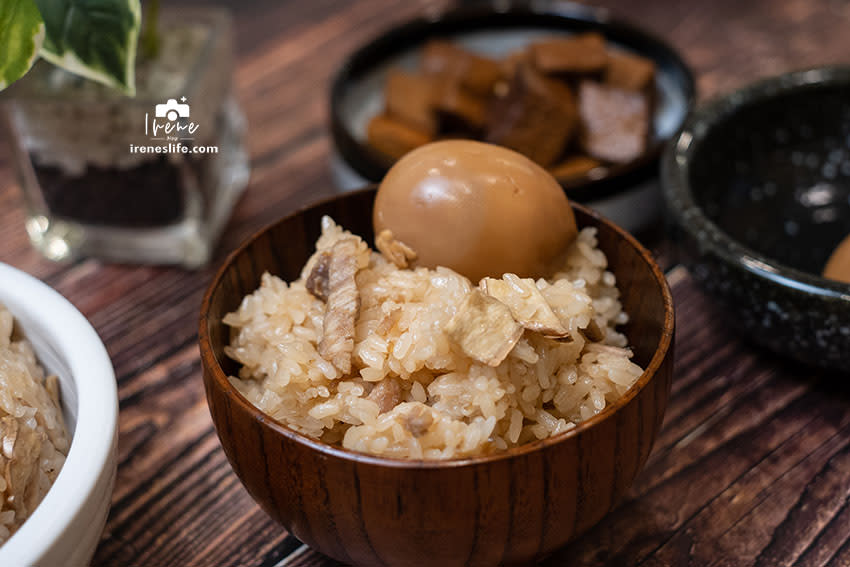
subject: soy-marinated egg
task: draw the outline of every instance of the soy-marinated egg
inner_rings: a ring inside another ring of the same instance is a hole
[[[498,146],[466,140],[450,140],[424,145],[404,156],[387,173],[377,192],[373,220],[376,235],[388,228],[396,239],[411,247],[417,255],[415,264],[428,267],[447,266],[470,278],[474,283],[486,276],[498,277],[508,272],[524,277],[549,277],[555,263],[578,234],[574,215],[562,188],[547,171],[521,154]]]

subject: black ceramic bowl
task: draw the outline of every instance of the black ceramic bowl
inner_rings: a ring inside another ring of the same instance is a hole
[[[764,80],[704,105],[689,117],[681,133],[665,152],[662,170],[663,193],[671,213],[684,262],[706,291],[718,300],[730,322],[757,343],[806,363],[850,372],[850,285],[819,277],[830,253],[850,231],[850,67],[832,67],[795,72]]]
[[[635,230],[646,224],[660,208],[657,179],[660,156],[665,142],[679,130],[695,97],[695,85],[692,73],[677,53],[657,37],[610,16],[607,10],[554,0],[533,2],[476,2],[464,4],[432,17],[421,17],[395,27],[362,46],[345,61],[334,78],[330,96],[330,121],[336,152],[331,166],[337,183],[344,190],[381,180],[393,162],[365,143],[368,120],[383,110],[383,89],[387,71],[393,67],[418,68],[418,51],[427,41],[436,38],[447,38],[473,51],[494,57],[501,57],[537,39],[597,30],[616,48],[637,53],[653,60],[657,66],[656,89],[656,108],[653,119],[652,138],[648,151],[638,159],[628,164],[607,167],[601,178],[596,170],[586,177],[561,181],[571,199],[590,205],[628,230]]]

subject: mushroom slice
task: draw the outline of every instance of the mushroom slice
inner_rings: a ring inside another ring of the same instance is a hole
[[[404,423],[406,428],[414,437],[418,438],[426,433],[434,422],[434,418],[431,409],[426,405],[419,403],[410,409],[404,416]]]
[[[401,307],[395,306],[389,313],[385,314],[374,330],[374,332],[382,336],[387,334],[399,321],[401,319],[402,311]]]
[[[569,336],[569,331],[557,316],[537,287],[534,280],[530,278],[520,278],[513,274],[505,274],[502,279],[488,278],[482,279],[479,285],[484,293],[500,301],[508,307],[513,317],[526,329],[540,333],[547,337],[561,339]]]
[[[318,347],[318,353],[344,374],[351,372],[351,361],[354,345],[355,322],[360,310],[360,298],[355,279],[358,268],[358,239],[350,237],[337,241],[331,248],[328,263],[327,292],[326,309],[323,321],[323,335]]]
[[[29,491],[28,487],[32,485],[33,475],[38,474],[39,468],[38,464],[44,442],[46,438],[45,434],[20,423],[14,418],[10,416],[2,419],[3,436],[2,443],[2,459],[7,461],[3,473],[7,489],[7,502],[11,504],[12,509],[25,512],[33,510],[37,502],[38,491]]]
[[[580,329],[580,331],[587,340],[591,342],[600,342],[606,338],[606,332],[599,324],[596,318],[591,318],[589,323],[584,329]]]
[[[17,419],[10,416],[0,418],[0,454],[6,458],[11,460],[14,456],[14,449],[18,433],[19,427]]]
[[[325,251],[319,254],[309,275],[305,283],[305,287],[312,295],[321,300],[327,302],[329,290],[329,271],[331,256],[330,252]]]
[[[396,407],[402,400],[402,393],[401,388],[396,380],[388,377],[376,383],[367,398],[377,404],[381,413],[386,413]]]
[[[376,247],[385,258],[401,269],[409,268],[411,262],[417,258],[417,254],[411,247],[400,241],[395,239],[391,230],[385,229],[378,234],[375,241]]]
[[[509,308],[503,303],[483,293],[478,289],[473,289],[465,298],[455,315],[450,319],[445,328],[448,335],[461,349],[468,356],[490,366],[498,366],[507,356],[522,336],[523,326],[514,319]]]

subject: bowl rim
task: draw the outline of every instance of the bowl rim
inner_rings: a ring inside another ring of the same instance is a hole
[[[714,126],[739,112],[746,112],[766,100],[796,92],[837,85],[850,86],[850,65],[831,65],[806,68],[760,79],[730,92],[714,97],[689,114],[679,134],[670,140],[662,157],[661,178],[662,191],[669,211],[678,226],[688,232],[690,236],[723,260],[763,279],[768,280],[791,291],[845,301],[850,300],[850,284],[835,281],[786,265],[741,243],[708,218],[696,201],[689,177],[690,165],[699,146]]]
[[[448,36],[465,29],[475,31],[515,27],[531,27],[513,18],[534,18],[552,23],[551,28],[560,27],[578,32],[595,30],[622,42],[641,46],[632,49],[658,62],[662,60],[674,70],[677,85],[683,91],[685,107],[682,117],[668,138],[655,140],[641,156],[629,163],[609,166],[609,173],[597,180],[585,175],[577,178],[556,178],[571,199],[588,202],[616,195],[658,175],[659,164],[666,142],[675,136],[695,102],[697,89],[694,74],[684,59],[672,46],[655,34],[612,15],[608,9],[561,1],[509,3],[503,6],[489,3],[463,3],[437,13],[412,18],[390,28],[362,44],[345,59],[333,76],[328,103],[331,137],[342,160],[368,182],[378,182],[393,163],[364,142],[360,142],[346,126],[342,114],[342,101],[349,83],[359,72],[385,60],[401,49],[411,48],[428,38]],[[498,25],[489,22],[487,18],[498,21]]]
[[[478,465],[511,459],[549,448],[578,435],[607,419],[611,418],[632,401],[653,379],[671,351],[675,322],[673,298],[664,274],[648,250],[631,235],[611,221],[589,208],[573,202],[569,203],[577,210],[592,217],[615,232],[637,251],[642,260],[648,265],[661,291],[664,310],[660,340],[653,355],[641,376],[621,397],[598,414],[557,435],[528,443],[489,455],[448,459],[409,459],[372,455],[327,444],[299,433],[265,413],[244,397],[230,382],[216,359],[210,343],[208,315],[213,294],[236,259],[272,228],[289,219],[341,197],[336,195],[309,204],[263,227],[246,240],[227,257],[212,280],[204,294],[199,317],[199,343],[205,383],[211,381],[230,401],[234,402],[256,422],[293,442],[325,455],[356,463],[404,469],[443,469]],[[368,187],[344,195],[360,195],[375,191],[375,186]]]
[[[79,513],[95,495],[101,478],[113,462],[117,443],[118,399],[114,370],[105,346],[88,320],[65,298],[42,281],[4,263],[0,263],[0,299],[17,318],[25,314],[30,323],[65,363],[76,388],[77,400],[77,420],[66,460],[57,478],[39,505],[14,534],[0,548],[0,565],[38,565],[45,554],[72,529],[72,525],[80,520]]]

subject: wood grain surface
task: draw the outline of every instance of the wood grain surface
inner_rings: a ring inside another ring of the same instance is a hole
[[[231,469],[217,439],[204,398],[195,324],[202,293],[225,254],[255,230],[299,206],[333,191],[328,165],[330,145],[326,124],[326,91],[329,78],[343,57],[363,41],[395,22],[439,7],[443,2],[392,0],[232,0],[237,41],[236,90],[248,117],[252,180],[229,225],[211,267],[194,273],[172,268],[105,265],[92,259],[64,266],[45,261],[30,248],[23,228],[24,212],[4,141],[0,139],[0,259],[45,280],[68,298],[89,318],[104,340],[115,365],[121,405],[118,476],[109,521],[93,563],[95,567],[334,566],[281,529],[252,500]],[[586,536],[553,556],[546,565],[850,566],[850,396],[842,378],[780,361],[731,335],[685,273],[677,268],[670,275],[678,316],[676,368],[670,405],[654,451],[624,503]],[[704,2],[607,0],[601,4],[668,39],[695,69],[701,99],[760,77],[794,68],[850,60],[850,4],[842,0],[717,0]]]

